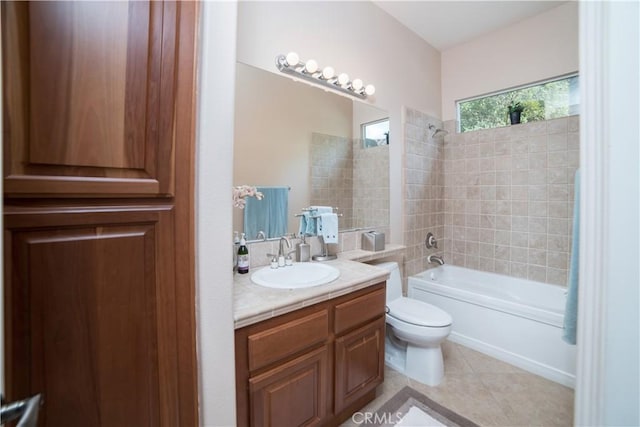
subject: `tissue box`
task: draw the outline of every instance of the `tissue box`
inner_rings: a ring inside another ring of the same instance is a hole
[[[380,232],[373,231],[369,231],[362,234],[361,241],[361,246],[362,250],[371,251],[380,251],[385,249],[385,234]]]

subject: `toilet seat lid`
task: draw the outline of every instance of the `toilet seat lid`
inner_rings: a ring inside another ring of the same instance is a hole
[[[388,303],[388,314],[402,321],[416,325],[430,327],[444,327],[452,324],[452,318],[448,313],[441,309],[425,302],[405,297],[402,297]]]

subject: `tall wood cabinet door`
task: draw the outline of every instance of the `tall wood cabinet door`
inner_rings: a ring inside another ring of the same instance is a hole
[[[382,317],[377,320],[344,336],[336,339],[335,344],[335,385],[334,410],[337,414],[344,408],[383,382],[384,374],[384,344],[385,319]]]
[[[45,208],[5,212],[5,248],[6,372],[7,396],[13,400],[43,392],[45,402],[40,418],[40,426],[179,426],[178,363],[176,341],[175,273],[173,259],[173,208],[167,205],[89,208]]]
[[[196,22],[180,22],[180,9],[187,7],[180,2],[136,1],[70,1],[2,2],[2,41],[4,93],[4,191],[7,196],[73,196],[94,197],[156,195],[173,195],[174,188],[172,163],[175,149],[175,99],[181,38],[192,38]]]
[[[310,352],[263,374],[253,377],[249,381],[251,425],[255,427],[261,426],[280,427],[314,426],[322,423],[327,413],[327,377],[328,373],[327,346]]]

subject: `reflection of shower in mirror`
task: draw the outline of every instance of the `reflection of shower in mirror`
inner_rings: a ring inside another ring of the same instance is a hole
[[[439,128],[432,124],[429,124],[428,129],[432,132],[430,136],[433,138],[438,137],[442,137],[446,136],[449,132],[443,129]]]

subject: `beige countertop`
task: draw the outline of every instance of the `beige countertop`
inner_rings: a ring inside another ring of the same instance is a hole
[[[365,262],[402,254],[406,248],[405,246],[397,244],[386,244],[384,250],[380,251],[366,251],[360,249],[342,252],[338,254],[338,258],[341,259]]]
[[[389,275],[388,271],[374,266],[349,260],[341,256],[336,260],[323,262],[340,270],[341,274],[339,278],[328,284],[302,289],[276,289],[260,286],[251,282],[250,278],[252,271],[245,275],[235,274],[234,279],[234,327],[237,329],[311,305],[371,286],[387,279]],[[377,254],[376,258],[381,256],[381,252],[351,251],[355,252],[364,252],[368,254]],[[268,266],[259,268],[271,268]]]

